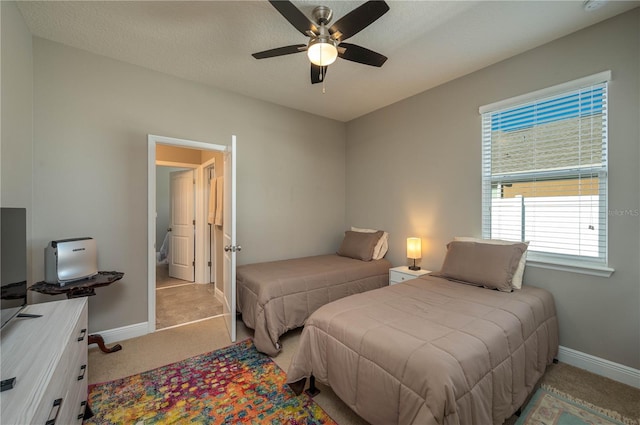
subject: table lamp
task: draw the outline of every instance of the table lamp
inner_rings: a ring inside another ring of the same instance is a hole
[[[415,260],[421,258],[421,239],[416,237],[408,237],[407,240],[407,256],[409,259],[413,259],[413,266],[409,266],[409,270],[420,270],[420,267],[415,265]]]

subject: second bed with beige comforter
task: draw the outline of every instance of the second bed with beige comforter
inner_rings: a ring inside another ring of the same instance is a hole
[[[412,424],[419,425],[442,424],[501,424],[520,407],[558,351],[558,325],[553,298],[548,291],[527,285],[513,293],[496,291],[430,276],[425,277],[342,299],[321,307],[308,319],[287,374],[288,383],[297,383],[313,374],[319,381],[329,385],[344,402],[363,418],[373,424]]]
[[[279,337],[289,330],[303,326],[309,315],[322,306],[332,301],[354,294],[382,287],[388,284],[390,263],[384,259],[369,261],[363,261],[333,254],[261,263],[239,266],[237,270],[237,309],[242,315],[242,320],[249,328],[254,329],[254,342],[258,350],[272,356],[277,355],[281,348],[279,342]]]

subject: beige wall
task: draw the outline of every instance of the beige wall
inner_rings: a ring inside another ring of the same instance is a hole
[[[147,322],[147,135],[152,134],[227,145],[234,133],[238,141],[238,241],[243,247],[237,262],[245,263],[331,252],[335,250],[345,226],[345,124],[193,83],[38,38],[33,38],[35,94],[33,244],[39,252],[51,239],[89,235],[97,240],[99,269],[124,271],[125,279],[108,287],[97,289],[98,295],[89,299],[89,324],[91,332]],[[39,254],[34,257],[33,274],[43,278],[43,257]],[[323,128],[322,139],[309,138],[309,129]]]
[[[637,215],[640,208],[639,142],[640,8],[512,58],[367,115],[347,124],[347,221],[350,225],[383,228],[390,232],[390,249],[388,257],[395,265],[406,264],[405,237],[420,236],[426,243],[422,267],[438,271],[445,253],[445,244],[457,235],[481,236],[481,120],[478,110],[480,106],[610,69],[614,80],[610,83],[609,156],[609,208],[614,214],[610,215],[609,232],[610,265],[616,270],[611,279],[530,267],[526,268],[525,283],[547,288],[554,294],[559,314],[561,345],[589,354],[636,368],[640,368],[640,220]],[[630,211],[636,215],[615,215],[615,211]]]
[[[33,76],[32,37],[14,2],[2,1],[0,5],[1,25],[1,91],[0,180],[0,202],[2,207],[22,207],[27,209],[27,233],[29,240],[31,234],[33,167],[32,161],[33,153],[32,133],[33,129]],[[35,282],[29,269],[27,278],[29,283]],[[27,262],[31,263],[31,252]],[[27,248],[31,251],[31,242]]]

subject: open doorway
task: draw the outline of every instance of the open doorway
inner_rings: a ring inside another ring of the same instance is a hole
[[[156,161],[156,256],[157,260],[156,287],[159,287],[158,283],[172,278],[180,282],[195,282],[195,232],[194,228],[195,216],[195,170],[198,166],[181,167],[161,165],[167,161]],[[157,157],[159,148],[157,146]]]
[[[217,316],[222,315],[222,303],[216,296],[216,281],[214,273],[206,273],[210,278],[196,284],[195,275],[195,223],[196,173],[199,168],[198,164],[181,167],[167,165],[170,161],[156,159],[156,282],[156,330],[165,329]],[[213,242],[213,233],[207,229],[205,234],[200,235],[211,248],[207,265],[214,270],[214,262],[210,259],[215,253]],[[174,149],[166,152],[166,146],[156,146],[156,158],[174,158],[177,154]],[[196,162],[200,162],[201,152],[193,150]],[[214,172],[214,163],[210,167]]]
[[[149,286],[149,331],[165,329],[222,315],[222,228],[217,229],[213,220],[209,220],[211,206],[216,204],[215,199],[210,199],[215,193],[216,176],[223,172],[224,162],[220,146],[197,143],[197,148],[182,145],[180,139],[170,139],[152,136],[162,140],[152,141],[150,135],[150,168],[152,144],[154,150],[153,160],[155,167],[153,175],[155,182],[155,220],[150,219],[149,231],[153,220],[153,252],[155,267],[154,273],[150,273]],[[151,191],[151,173],[150,169],[150,195]],[[171,273],[170,266],[176,266]],[[177,145],[170,144],[175,140]]]

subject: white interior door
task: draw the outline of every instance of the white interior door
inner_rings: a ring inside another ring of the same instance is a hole
[[[195,229],[194,218],[195,214],[194,201],[194,175],[193,170],[170,172],[170,225],[169,266],[169,276],[191,282],[195,281]]]
[[[240,251],[241,247],[236,245],[236,162],[237,158],[236,151],[236,137],[232,136],[231,144],[227,148],[224,153],[224,185],[223,208],[223,234],[224,242],[223,281],[224,293],[223,312],[232,343],[236,341],[236,257],[237,251]]]

